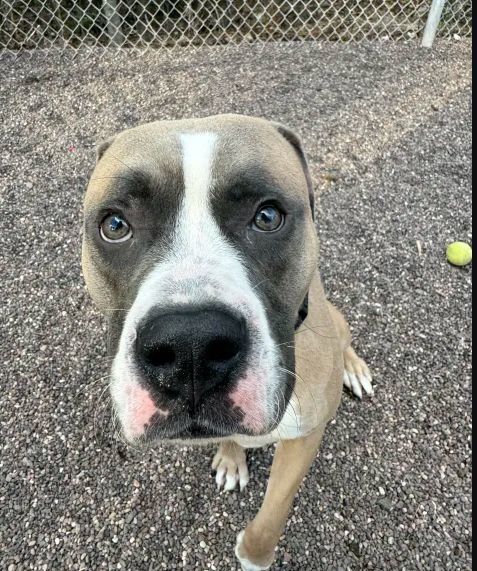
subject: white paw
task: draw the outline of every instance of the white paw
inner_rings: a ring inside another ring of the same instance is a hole
[[[216,471],[216,481],[218,490],[232,491],[239,487],[241,492],[245,488],[249,480],[249,474],[246,459],[245,451],[237,445],[229,445],[225,444],[220,446],[212,462],[212,469]]]
[[[345,359],[345,366],[343,382],[346,387],[352,391],[354,395],[361,399],[363,396],[363,391],[369,395],[374,395],[374,390],[372,386],[372,376],[365,362],[357,357],[352,359]]]
[[[265,566],[260,566],[253,563],[247,559],[240,556],[239,551],[242,540],[244,534],[244,530],[238,534],[236,543],[235,552],[236,557],[240,563],[242,571],[265,571],[270,569],[271,565]]]

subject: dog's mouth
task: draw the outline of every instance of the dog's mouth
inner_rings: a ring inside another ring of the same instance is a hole
[[[257,395],[244,380],[231,389],[209,393],[208,397],[193,409],[187,402],[167,397],[162,393],[153,392],[149,387],[131,383],[122,394],[126,396],[125,407],[120,415],[124,437],[131,442],[149,444],[159,441],[180,441],[218,439],[229,437],[233,435],[258,436],[266,434],[276,428],[282,418],[288,398],[274,399],[275,405],[273,410],[270,409],[271,405],[258,401]]]
[[[178,432],[173,436],[168,437],[171,440],[186,440],[205,439],[226,437],[229,436],[235,432],[234,430],[227,430],[223,428],[208,426],[204,426],[194,421],[188,426],[178,430]]]
[[[164,420],[154,415],[144,427],[144,431],[139,439],[146,443],[151,443],[155,441],[162,441],[214,439],[227,437],[238,433],[251,434],[251,431],[245,429],[241,426],[240,421],[243,415],[240,411],[232,410],[225,414],[223,410],[221,415],[201,414],[192,416],[186,413],[180,414],[175,417]]]

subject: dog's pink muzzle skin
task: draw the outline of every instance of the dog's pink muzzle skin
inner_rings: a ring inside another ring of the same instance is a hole
[[[242,426],[253,433],[260,434],[266,428],[265,386],[264,380],[260,375],[248,373],[244,378],[240,379],[236,387],[229,396],[233,407],[238,409],[243,413]],[[127,400],[127,411],[124,420],[124,432],[126,437],[131,440],[137,439],[144,435],[148,427],[161,418],[166,419],[170,411],[159,408],[155,403],[149,391],[136,383],[130,383],[125,388]]]
[[[244,378],[239,380],[237,386],[230,395],[233,406],[238,408],[243,412],[244,416],[241,423],[247,429],[255,433],[259,434],[266,428],[265,399],[265,379],[260,375],[248,373]]]
[[[170,413],[158,408],[154,402],[148,390],[145,389],[137,384],[129,384],[125,390],[128,402],[127,407],[127,413],[124,425],[124,431],[127,438],[131,439],[135,439],[144,435],[146,429],[152,422],[153,418],[159,414],[165,417]]]

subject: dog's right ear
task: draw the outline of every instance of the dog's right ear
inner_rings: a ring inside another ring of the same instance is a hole
[[[96,149],[96,162],[97,164],[106,151],[111,145],[115,139],[115,136],[113,136],[99,144]]]
[[[308,165],[308,163],[302,143],[298,135],[288,127],[280,123],[272,121],[271,123],[275,128],[288,142],[294,149],[300,160],[307,183],[310,204],[313,220],[315,217],[315,204],[314,189]]]

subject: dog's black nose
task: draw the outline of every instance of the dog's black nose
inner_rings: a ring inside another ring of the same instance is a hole
[[[226,386],[231,379],[238,374],[243,364],[247,353],[248,338],[245,321],[223,310],[215,309],[207,309],[193,310],[186,309],[178,311],[165,311],[153,313],[141,323],[137,330],[136,347],[136,358],[149,382],[168,396],[185,398],[194,410],[203,396],[221,386]]]

